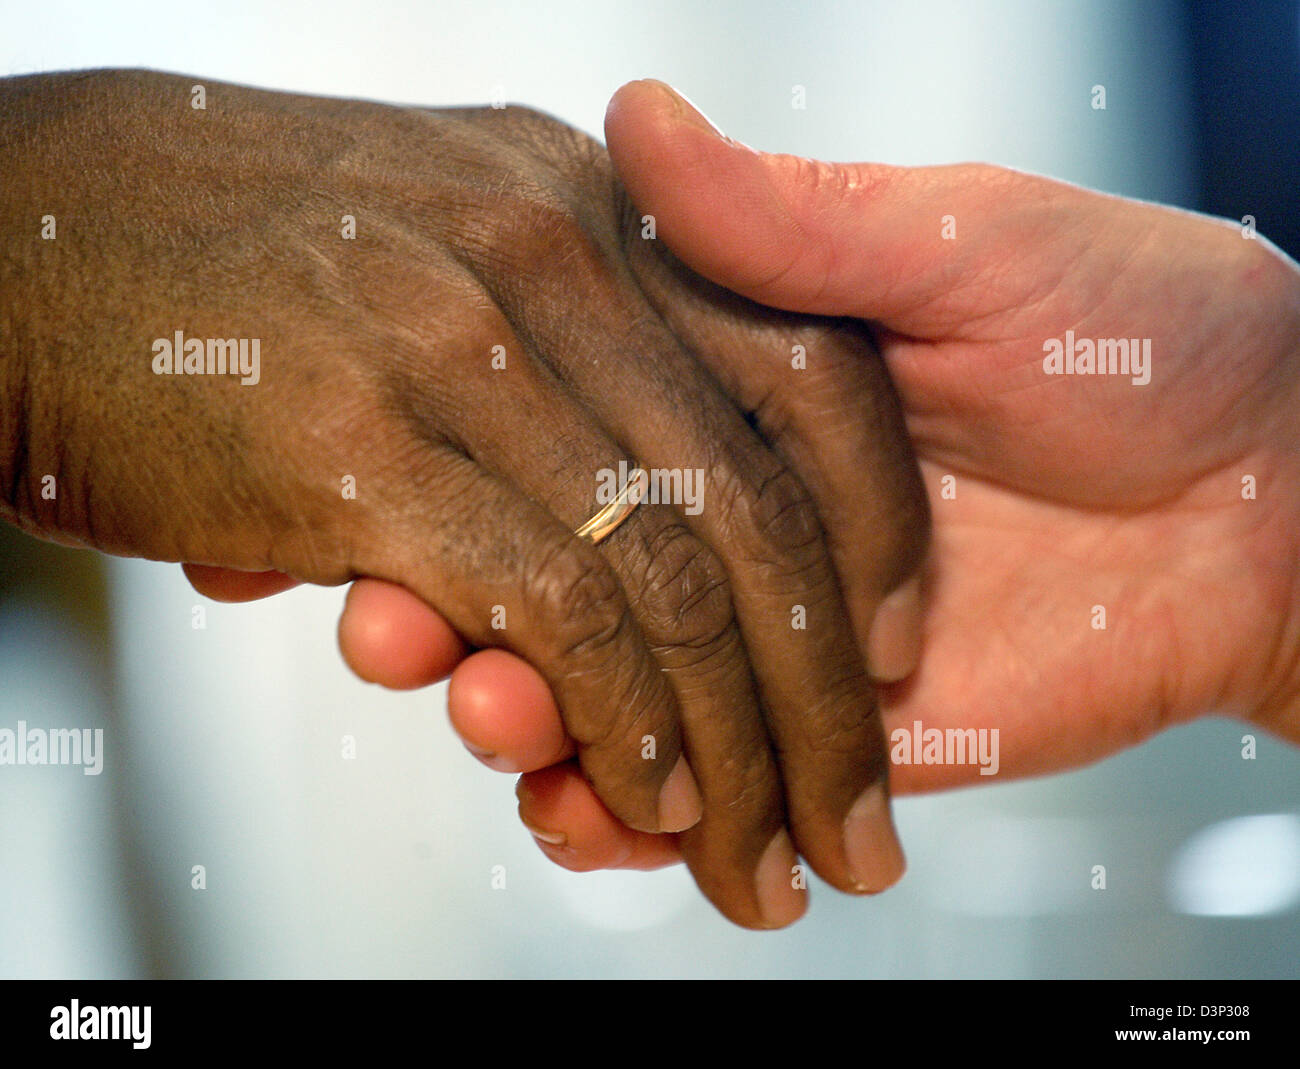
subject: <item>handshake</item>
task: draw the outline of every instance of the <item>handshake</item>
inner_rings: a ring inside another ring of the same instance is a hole
[[[805,912],[809,870],[845,893],[883,892],[904,872],[890,796],[1074,768],[1208,712],[1231,714],[1300,743],[1300,270],[1249,228],[984,165],[902,168],[764,155],[728,139],[663,84],[631,82],[609,104],[606,149],[556,120],[520,107],[426,110],[207,85],[196,108],[192,79],[141,71],[99,71],[0,81],[0,137],[11,179],[0,192],[0,516],[42,537],[185,565],[194,587],[224,601],[267,596],[298,582],[352,585],[339,629],[343,655],[361,678],[403,689],[450,677],[450,717],[468,747],[491,768],[519,773],[520,815],[544,852],[566,868],[654,867],[682,860],[719,911],[747,928],[782,928]]]

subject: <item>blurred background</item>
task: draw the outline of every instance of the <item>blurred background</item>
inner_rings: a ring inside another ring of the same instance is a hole
[[[686,871],[573,875],[546,862],[516,818],[511,778],[486,770],[465,753],[447,723],[445,686],[396,695],[357,682],[342,665],[333,634],[345,591],[304,588],[256,605],[221,606],[197,597],[174,565],[112,559],[35,542],[0,528],[0,726],[104,727],[105,772],[95,777],[67,767],[0,767],[0,977],[1287,977],[1300,969],[1300,752],[1256,731],[1256,759],[1243,760],[1243,724],[1207,719],[1082,772],[898,802],[895,813],[911,866],[902,884],[876,900],[850,900],[815,882],[809,916],[784,933],[752,934],[727,924],[698,893]],[[1300,3],[1020,2],[668,0],[657,2],[229,2],[216,4],[0,2],[0,75],[93,66],[145,66],[273,88],[435,105],[514,100],[545,109],[599,137],[606,99],[622,81],[650,75],[674,83],[729,133],[757,147],[815,156],[918,164],[980,159],[1041,172],[1100,189],[1256,221],[1258,231],[1300,254]],[[1092,889],[1094,865],[1106,866],[1106,890]]]

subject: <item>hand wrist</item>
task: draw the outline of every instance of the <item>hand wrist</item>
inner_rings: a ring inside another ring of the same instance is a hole
[[[41,212],[33,213],[35,176],[30,165],[32,136],[29,127],[38,80],[34,78],[0,79],[0,143],[6,147],[6,180],[0,188],[0,245],[6,252],[0,259],[0,519],[22,526],[29,526],[31,496],[27,470],[30,441],[30,333],[24,321],[33,306],[31,283],[34,266],[33,248],[40,239]]]
[[[85,314],[87,285],[68,205],[81,195],[75,181],[87,160],[79,132],[88,103],[103,95],[116,72],[99,71],[64,74],[46,74],[0,79],[0,144],[5,146],[5,182],[0,187],[0,291],[0,518],[39,536],[62,541],[75,541],[59,521],[67,518],[69,501],[56,479],[68,438],[60,409],[69,393],[68,354],[85,347],[75,339],[79,312]]]

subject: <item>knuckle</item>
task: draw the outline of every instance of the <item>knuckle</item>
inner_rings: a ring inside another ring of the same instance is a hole
[[[842,718],[833,718],[828,721],[823,721],[824,727],[819,731],[809,727],[806,732],[805,744],[808,752],[822,759],[833,756],[840,758],[853,757],[871,746],[866,721],[848,722]]]
[[[578,167],[589,159],[597,159],[606,155],[602,145],[584,132],[546,112],[527,105],[512,103],[506,108],[480,110],[477,114],[482,121],[492,124],[498,136],[515,148],[523,150],[531,157],[556,167]]]
[[[581,685],[577,702],[562,710],[566,728],[585,753],[584,759],[602,780],[620,782],[639,790],[655,781],[659,775],[648,762],[628,759],[630,740],[639,740],[646,732],[657,735],[662,751],[674,752],[678,742],[673,711],[648,662],[638,654],[637,624],[631,613],[618,578],[600,555],[586,547],[558,538],[528,561],[530,613],[546,627],[560,674],[575,682],[584,676],[597,680],[599,689]]]
[[[567,173],[572,164],[565,150],[542,150],[537,143],[543,135],[523,129],[530,124],[515,124],[518,136],[502,137],[492,146],[490,163],[479,173],[472,173],[442,197],[445,209],[429,219],[429,224],[454,251],[455,255],[477,275],[496,280],[495,290],[510,283],[509,275],[562,277],[563,266],[579,258],[594,258],[599,254],[589,192],[575,176]]]
[[[816,505],[800,479],[780,461],[773,460],[768,470],[756,477],[743,475],[737,470],[724,479],[720,495],[729,517],[754,558],[772,566],[793,577],[806,572],[821,563],[825,552],[824,537]]]
[[[695,650],[712,651],[720,647],[736,622],[726,571],[718,557],[682,524],[671,523],[655,534],[647,545],[648,558],[639,590],[638,605],[644,610],[652,639]]]
[[[745,758],[735,757],[728,760],[723,770],[727,787],[721,799],[726,812],[734,818],[768,815],[775,824],[784,813],[777,783],[773,774],[767,748],[759,751]]]
[[[493,191],[490,201],[482,206],[486,251],[493,263],[514,269],[535,271],[539,268],[538,260],[572,239],[578,228],[576,213],[556,188],[527,175],[515,174]]]
[[[809,416],[819,410],[823,418],[829,406],[825,399],[828,391],[840,399],[840,405],[850,409],[861,426],[886,429],[897,428],[900,435],[904,434],[901,402],[883,357],[865,324],[852,321],[825,328],[817,352],[819,369],[823,374],[818,409],[805,411]]]
[[[582,660],[617,655],[631,624],[622,589],[614,573],[597,554],[567,539],[556,538],[539,548],[525,565],[528,587],[526,592],[531,615],[546,622],[559,655],[566,660]]]
[[[558,185],[517,175],[503,194],[506,219],[502,220],[517,240],[535,245],[537,241],[561,245],[580,242],[585,235],[585,229],[576,205]]]
[[[795,188],[808,193],[812,202],[824,198],[842,199],[861,187],[860,170],[823,160],[798,156],[785,156],[780,158],[792,178]]]
[[[798,723],[798,737],[786,740],[790,751],[801,751],[801,756],[806,756],[831,779],[833,769],[873,763],[881,752],[881,736],[878,722],[871,714],[872,707],[870,684],[863,673],[852,671],[830,682],[822,694],[813,700],[806,717]]]
[[[621,690],[612,691],[607,701],[579,726],[580,736],[574,729],[569,732],[583,748],[584,769],[590,773],[589,778],[613,785],[621,792],[634,791],[661,784],[666,758],[675,758],[679,751],[680,741],[675,720],[659,698],[651,692],[646,676],[639,676]],[[646,760],[639,755],[645,735],[655,736],[657,760]]]
[[[282,530],[272,537],[267,556],[271,569],[303,577],[312,583],[333,584],[344,582],[351,575],[350,554],[346,539],[338,534],[326,534],[318,527],[307,528],[295,527]]]
[[[822,543],[822,531],[816,507],[806,488],[788,467],[778,464],[757,486],[751,499],[747,519],[764,540],[779,552],[806,559],[819,550]]]
[[[527,179],[518,179],[502,197],[494,213],[492,252],[495,267],[508,269],[516,278],[508,280],[515,291],[523,292],[523,286],[540,277],[561,281],[577,279],[599,279],[607,272],[606,255],[601,243],[602,230],[587,214],[566,189]]]

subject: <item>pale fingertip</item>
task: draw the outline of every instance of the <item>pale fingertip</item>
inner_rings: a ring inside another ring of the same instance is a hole
[[[807,896],[793,843],[784,826],[775,835],[764,852],[755,873],[756,892],[765,926],[773,929],[786,927],[801,917],[807,909]]]
[[[509,757],[483,750],[476,747],[462,739],[462,744],[468,752],[472,754],[475,758],[487,767],[498,772],[515,774],[524,771],[518,767],[518,763]]]
[[[703,805],[698,786],[684,755],[681,755],[661,789],[658,801],[659,831],[664,832],[680,832],[695,825],[702,817]]]
[[[844,822],[844,841],[847,860],[857,893],[879,893],[894,885],[902,876],[906,867],[903,851],[893,824],[888,799],[883,782],[877,782],[863,792],[850,810]]]
[[[867,646],[867,657],[870,674],[877,682],[892,683],[904,679],[913,672],[919,662],[922,643],[923,610],[920,577],[915,574],[884,599],[877,609],[869,631]]]
[[[534,838],[541,843],[556,846],[564,846],[568,841],[567,836],[562,832],[552,832],[537,827],[526,821],[521,821]]]

